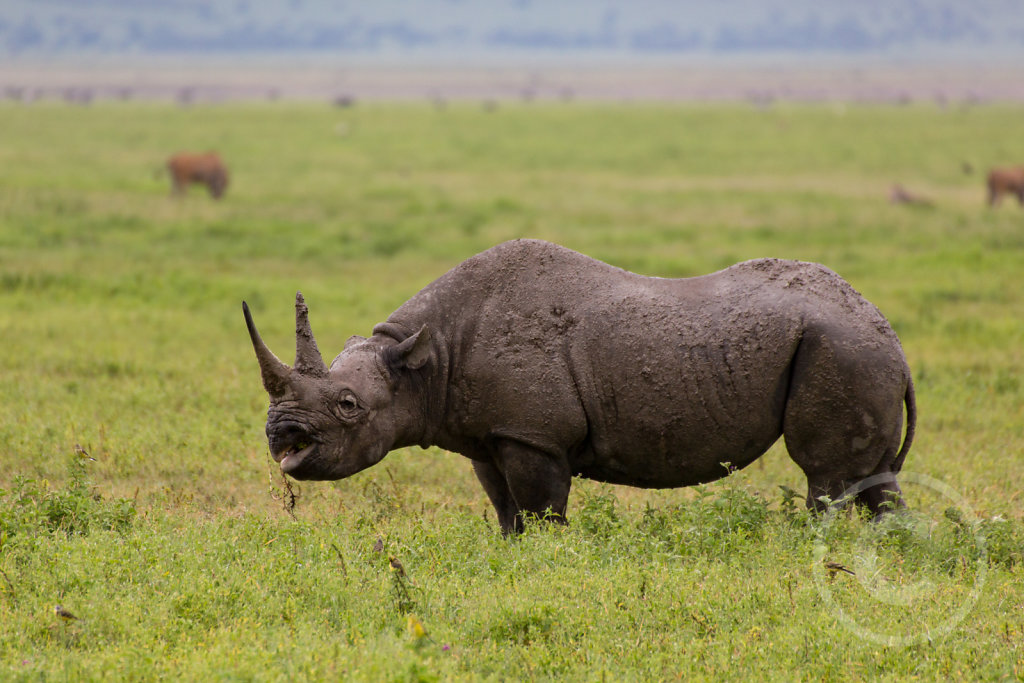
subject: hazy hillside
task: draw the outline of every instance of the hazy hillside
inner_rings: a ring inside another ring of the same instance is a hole
[[[866,0],[857,3],[803,0],[724,0],[715,3],[663,0],[563,0],[557,3],[528,0],[473,2],[466,0],[392,0],[374,3],[334,0],[228,0],[5,0],[0,7],[0,55],[24,58],[85,55],[173,55],[182,53],[216,55],[336,54],[370,59],[421,58],[425,59],[551,57],[576,59],[631,58],[640,59],[671,56],[747,56],[755,54],[918,57],[949,55],[1010,57],[1024,54],[1024,14],[1017,0]]]

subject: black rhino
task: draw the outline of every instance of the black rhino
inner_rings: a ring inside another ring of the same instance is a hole
[[[839,276],[819,264],[771,259],[750,260],[702,277],[671,279],[636,275],[551,243],[525,239],[503,243],[466,260],[421,290],[365,337],[351,337],[329,367],[321,359],[301,292],[296,297],[297,352],[292,368],[277,359],[260,338],[245,302],[242,307],[270,400],[266,429],[271,452],[283,471],[297,479],[340,480],[377,463],[391,450],[410,445],[437,446],[469,457],[506,533],[522,529],[522,513],[550,514],[564,520],[572,476],[648,488],[678,487],[714,480],[757,459],[780,437],[808,480],[807,506],[821,508],[824,495],[836,501],[850,486],[860,486],[855,499],[876,514],[901,501],[897,477],[913,438],[916,411],[912,378],[899,341],[884,316]]]

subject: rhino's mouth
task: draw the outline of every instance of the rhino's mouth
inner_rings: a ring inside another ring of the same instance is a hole
[[[275,459],[279,461],[280,469],[286,474],[294,471],[300,467],[305,459],[315,450],[316,444],[310,441],[299,441],[279,453]]]

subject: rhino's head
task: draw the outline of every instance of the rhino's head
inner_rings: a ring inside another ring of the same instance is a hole
[[[429,355],[429,339],[425,328],[400,343],[390,338],[352,338],[329,368],[324,364],[310,327],[307,306],[299,292],[296,296],[296,358],[292,368],[279,360],[265,345],[256,329],[247,305],[243,302],[244,315],[260,367],[264,386],[270,396],[266,431],[272,456],[283,472],[297,479],[312,480],[332,480],[347,477],[378,462],[395,446],[415,442],[417,429],[422,429],[422,413],[405,377],[425,364]]]

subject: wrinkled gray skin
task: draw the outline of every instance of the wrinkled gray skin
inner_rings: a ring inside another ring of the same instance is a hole
[[[270,403],[266,428],[272,455],[284,472],[299,480],[346,478],[380,461],[391,449],[434,445],[469,457],[506,533],[522,529],[522,513],[564,515],[572,476],[648,488],[680,487],[716,479],[758,458],[782,435],[790,455],[808,477],[807,505],[821,508],[821,495],[837,500],[848,487],[864,482],[856,498],[874,514],[884,510],[889,497],[901,505],[896,477],[912,440],[916,412],[911,376],[898,339],[882,314],[835,273],[818,264],[768,259],[748,261],[709,275],[680,280],[635,275],[551,243],[516,239],[472,257],[421,290],[364,338],[352,337],[328,368],[320,358],[301,293],[296,298],[297,352],[294,368],[281,363],[263,344],[243,303]],[[901,448],[904,404],[907,410],[907,432]]]

